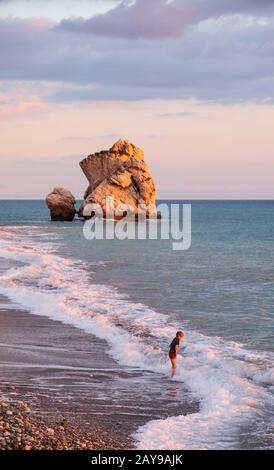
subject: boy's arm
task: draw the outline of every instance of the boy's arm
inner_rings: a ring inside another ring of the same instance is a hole
[[[179,345],[177,345],[175,346],[176,354],[177,356],[179,349]]]

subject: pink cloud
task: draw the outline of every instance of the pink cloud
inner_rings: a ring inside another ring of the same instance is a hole
[[[36,95],[22,96],[19,90],[17,94],[14,89],[12,94],[8,96],[6,94],[0,93],[0,119],[9,119],[21,117],[25,117],[39,114],[48,111],[49,105]]]

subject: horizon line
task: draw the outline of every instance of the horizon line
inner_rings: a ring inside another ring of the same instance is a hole
[[[272,198],[160,198],[156,199],[156,202],[161,201],[229,201],[227,202],[233,201],[238,202],[236,201],[243,202],[261,201],[264,202],[274,202],[274,197]],[[0,198],[0,201],[28,201],[41,202],[45,202],[45,199],[33,198]],[[81,198],[76,198],[76,201],[82,201],[85,199]]]

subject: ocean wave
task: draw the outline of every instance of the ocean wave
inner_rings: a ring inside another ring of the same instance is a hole
[[[24,234],[17,238],[19,228],[6,228],[0,230],[0,257],[22,263],[11,268],[0,277],[0,292],[33,313],[72,325],[109,342],[109,352],[120,364],[155,372],[168,376],[170,372],[170,364],[165,360],[168,345],[176,330],[182,327],[168,317],[140,303],[133,303],[114,288],[91,283],[87,264],[58,256],[55,252],[54,245],[33,240],[33,234],[42,229],[30,227],[24,229]],[[249,351],[238,343],[226,341],[217,337],[209,337],[190,330],[185,330],[186,338],[184,352],[178,357],[178,369],[174,380],[182,382],[200,402],[200,411],[195,413],[151,421],[139,428],[134,437],[139,449],[226,449],[237,448],[240,432],[247,422],[259,420],[267,408],[274,408],[271,387],[274,383],[273,353]]]

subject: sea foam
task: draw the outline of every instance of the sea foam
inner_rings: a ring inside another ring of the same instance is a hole
[[[157,312],[142,304],[133,303],[114,288],[102,285],[96,285],[88,272],[86,263],[60,257],[54,251],[54,244],[37,242],[38,235],[33,242],[33,233],[39,234],[39,228],[25,229],[20,241],[16,241],[16,228],[0,229],[0,257],[21,263],[10,269],[0,277],[0,293],[6,295],[13,301],[37,315],[43,315],[66,324],[72,325],[107,341],[109,345],[109,353],[122,365],[156,372],[168,377],[171,368],[167,359],[168,345],[176,330],[182,327],[165,315]],[[273,354],[249,351],[238,343],[225,341],[220,338],[205,336],[195,331],[186,330],[185,348],[178,359],[178,370],[173,380],[182,382],[200,402],[199,412],[149,422],[138,429],[134,436],[138,449],[231,449],[239,447],[239,434],[247,422],[259,420],[266,408],[273,408],[273,396],[270,391],[274,381]]]

